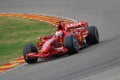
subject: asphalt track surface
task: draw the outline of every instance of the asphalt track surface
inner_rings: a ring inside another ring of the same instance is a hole
[[[99,31],[100,37],[100,42],[99,44],[88,47],[87,48],[82,50],[77,54],[70,56],[66,56],[51,60],[50,60],[43,62],[39,62],[35,64],[29,65],[30,64],[25,64],[12,70],[6,72],[2,74],[0,74],[0,80],[120,80],[120,4],[120,0],[0,0],[0,13],[6,12],[13,13],[22,13],[49,14],[66,17],[71,18],[77,20],[84,20],[88,21],[90,25],[96,25]]]

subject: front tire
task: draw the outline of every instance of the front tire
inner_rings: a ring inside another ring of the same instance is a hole
[[[70,36],[65,37],[64,42],[64,47],[66,47],[67,48],[69,52],[67,53],[70,55],[78,52],[79,50],[79,45],[78,40],[72,35],[68,35]]]
[[[32,52],[36,52],[37,53],[38,52],[36,46],[32,44],[29,44],[25,45],[25,46],[23,50],[23,55],[26,62],[30,64],[35,63],[37,62],[38,58],[34,58],[28,57],[26,55]]]

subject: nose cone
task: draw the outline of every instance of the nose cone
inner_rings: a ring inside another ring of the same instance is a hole
[[[51,56],[50,52],[51,48],[50,46],[45,46],[47,47],[42,47],[40,57],[43,58],[47,58]]]
[[[50,46],[46,47],[42,47],[41,52],[42,53],[48,53],[50,49]]]
[[[54,39],[50,39],[46,41],[43,45],[41,51],[41,53],[48,53],[51,49],[51,45],[54,41]]]

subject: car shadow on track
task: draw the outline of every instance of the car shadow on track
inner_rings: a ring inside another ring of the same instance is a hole
[[[98,46],[102,44],[104,44],[104,42],[103,42],[100,44],[90,45],[83,48],[81,48],[79,52],[71,55],[66,54],[62,55],[57,55],[50,58],[44,59],[39,59],[37,63],[28,64],[30,65],[37,64],[35,65],[39,64],[49,62],[56,60],[62,59],[68,57],[73,56],[77,54],[80,54],[93,50]]]

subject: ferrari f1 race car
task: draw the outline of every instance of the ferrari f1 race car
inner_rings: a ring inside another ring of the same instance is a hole
[[[32,63],[36,63],[38,59],[38,58],[43,59],[47,59],[53,57],[51,56],[60,55],[66,54],[70,55],[75,53],[79,53],[78,52],[82,47],[83,49],[86,45],[90,45],[99,43],[99,36],[97,28],[94,26],[88,26],[88,23],[84,21],[77,22],[73,22],[68,24],[64,24],[64,21],[59,21],[57,26],[55,27],[57,28],[56,32],[52,35],[46,36],[42,38],[43,37],[39,37],[38,39],[39,41],[35,44],[37,45],[32,44],[28,44],[24,46],[23,53],[24,58],[26,62],[30,64]]]

